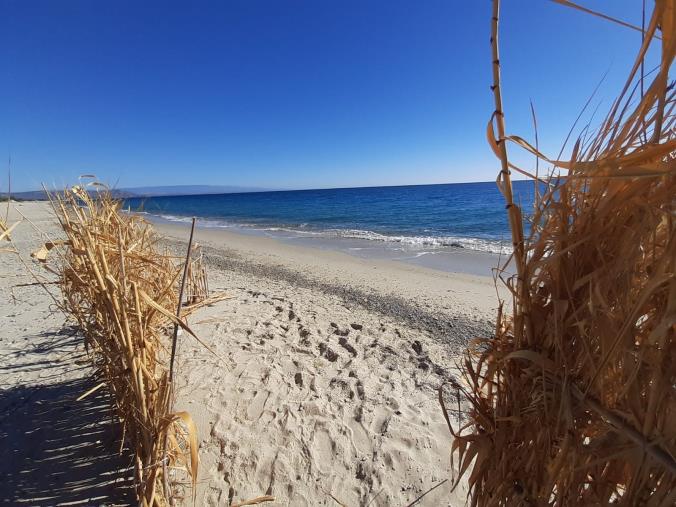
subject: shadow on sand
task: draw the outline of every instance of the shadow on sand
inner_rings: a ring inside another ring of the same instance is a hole
[[[75,400],[97,384],[88,374],[86,377],[39,385],[21,385],[0,391],[0,505],[76,505],[111,506],[135,504],[130,468],[132,460],[129,450],[125,449],[120,453],[120,431],[112,416],[109,394],[102,388],[79,402]],[[36,360],[14,366],[18,369],[50,367]]]

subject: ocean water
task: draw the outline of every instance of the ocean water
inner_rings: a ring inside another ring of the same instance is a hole
[[[338,249],[366,255],[379,251],[382,256],[394,258],[398,255],[407,259],[461,250],[496,254],[510,252],[509,230],[503,198],[494,182],[473,183],[263,192],[231,194],[172,196],[127,199],[125,203],[133,211],[147,213],[156,220],[174,222],[189,222],[192,216],[198,217],[198,225],[202,227],[223,228]],[[525,181],[514,182],[515,199],[527,210],[533,201],[533,183]]]

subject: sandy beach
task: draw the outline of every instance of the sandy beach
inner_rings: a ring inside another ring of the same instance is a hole
[[[109,396],[103,388],[80,402],[76,399],[98,384],[85,352],[81,335],[54,306],[54,301],[29,273],[27,267],[49,280],[57,278],[32,260],[29,255],[47,240],[60,238],[60,230],[46,202],[12,203],[9,214],[9,224],[22,220],[12,233],[13,244],[21,252],[21,259],[11,252],[0,252],[2,267],[0,278],[0,469],[0,505],[134,505],[134,498],[128,471],[132,456],[124,448],[121,452],[119,427],[113,422]],[[55,296],[59,297],[59,288],[54,285],[46,285]],[[6,203],[0,206],[4,217]],[[9,243],[2,241],[0,247],[8,247]]]
[[[0,506],[185,507],[311,507],[676,506],[676,49],[676,0],[645,2],[531,2],[526,10],[513,2],[293,2],[207,2],[200,5],[139,2],[4,2],[0,198]]]
[[[191,315],[189,325],[222,359],[217,358],[189,336],[181,334],[179,348],[177,408],[190,411],[197,424],[200,438],[200,464],[197,505],[226,505],[265,494],[276,496],[276,501],[265,505],[408,505],[427,492],[418,505],[463,505],[467,494],[462,484],[451,493],[449,446],[451,439],[437,400],[437,389],[455,376],[455,364],[468,339],[490,334],[497,298],[491,277],[445,272],[394,261],[368,259],[219,230],[197,229],[195,238],[204,248],[211,291],[224,291],[231,297]],[[3,417],[0,423],[3,455],[13,448],[23,448],[24,457],[2,458],[3,500],[17,501],[21,492],[47,490],[42,476],[30,475],[15,483],[8,482],[40,452],[41,439],[26,435],[18,442],[15,427],[18,414],[29,425],[34,403],[22,390],[35,389],[41,392],[69,383],[68,393],[56,390],[51,402],[80,406],[73,400],[87,389],[89,371],[76,330],[65,327],[63,315],[50,313],[50,298],[33,281],[14,255],[4,253],[6,267],[1,282],[3,301],[0,352],[6,359],[0,372]],[[109,436],[89,442],[85,436],[75,440],[82,456],[112,455],[108,467],[117,471],[111,487],[122,482],[124,460],[111,451],[119,446],[112,428]],[[44,203],[20,203],[16,208],[45,232],[54,236],[57,231]],[[188,227],[162,224],[156,226],[170,249],[183,256]],[[24,255],[43,240],[25,220],[12,236]],[[111,421],[104,408],[88,423],[100,429]],[[68,501],[66,487],[52,493]]]
[[[195,238],[205,249],[212,290],[225,291],[233,297],[194,316],[189,323],[225,360],[221,362],[188,337],[181,338],[179,406],[190,411],[197,422],[201,438],[202,479],[198,492],[198,504],[216,506],[265,494],[275,495],[278,505],[406,505],[438,485],[420,501],[420,505],[464,505],[466,492],[461,486],[451,493],[449,457],[450,435],[437,401],[437,388],[455,376],[454,364],[468,339],[489,333],[497,295],[490,277],[442,272],[399,262],[368,260],[341,253],[284,244],[273,240],[199,228]],[[161,225],[157,227],[166,237],[186,239],[188,227]],[[185,251],[175,241],[176,254]]]

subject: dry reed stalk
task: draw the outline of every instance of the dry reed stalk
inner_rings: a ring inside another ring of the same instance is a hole
[[[160,252],[157,245],[158,239],[149,224],[138,217],[119,213],[119,204],[106,192],[100,192],[94,200],[83,187],[75,186],[52,198],[52,204],[67,238],[66,245],[49,244],[36,254],[38,259],[45,261],[49,249],[56,248],[60,255],[59,273],[63,299],[63,308],[81,327],[94,364],[113,396],[117,414],[123,426],[123,432],[135,454],[135,475],[139,504],[145,507],[170,505],[172,498],[171,484],[178,469],[190,475],[194,493],[198,464],[196,428],[187,412],[172,412],[171,387],[168,370],[168,361],[171,344],[168,328],[174,323],[195,336],[188,326],[173,314],[178,304],[177,280],[182,267],[171,255]]]
[[[189,271],[191,264],[191,257],[194,233],[196,222],[196,218],[193,217],[191,226],[189,239],[187,247],[187,252],[186,257],[182,271],[183,272],[178,297],[176,313],[177,320],[180,320],[184,299],[184,293]],[[173,378],[174,366],[178,334],[178,324],[175,323],[173,328],[172,343],[169,367],[169,382],[173,387]],[[173,398],[173,393],[171,395]]]
[[[186,301],[193,305],[205,300],[209,297],[208,277],[206,276],[206,272],[202,250],[200,245],[194,245],[191,257],[191,261],[189,265],[187,286],[186,293]]]
[[[7,226],[5,222],[0,218],[0,241],[6,241],[11,242],[11,233],[13,230],[20,222],[16,222],[10,226]]]
[[[578,139],[569,160],[551,160],[520,137],[504,135],[497,40],[499,0],[494,0],[492,28],[495,112],[488,130],[489,142],[503,165],[499,182],[508,206],[517,275],[506,283],[512,294],[513,314],[508,318],[499,309],[495,338],[477,340],[465,357],[463,392],[470,405],[469,422],[455,431],[447,418],[453,436],[452,456],[460,461],[458,479],[467,473],[472,505],[674,505],[676,501],[676,287],[676,137],[674,111],[676,93],[668,75],[676,52],[676,0],[658,0],[627,83],[594,136]],[[508,161],[506,146],[509,141],[568,173],[564,179],[549,178],[544,192],[536,200],[529,237],[523,238],[523,218],[511,195],[509,169],[525,172]],[[640,72],[650,44],[660,44],[661,61],[648,84]]]

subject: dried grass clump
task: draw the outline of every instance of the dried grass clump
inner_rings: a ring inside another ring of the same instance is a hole
[[[139,504],[146,507],[168,505],[173,495],[172,488],[178,471],[183,470],[191,477],[194,491],[198,465],[196,430],[188,412],[172,412],[172,387],[169,375],[170,325],[178,325],[192,335],[185,323],[174,316],[179,300],[177,281],[184,267],[173,257],[160,251],[157,245],[158,238],[149,224],[138,217],[119,213],[119,203],[102,191],[94,199],[83,187],[75,186],[54,197],[52,203],[67,238],[65,248],[52,244],[35,254],[38,259],[46,259],[46,251],[56,246],[60,253],[59,273],[65,311],[76,320],[83,331],[86,346],[103,381],[97,387],[107,386],[113,396],[116,412],[123,427],[123,433],[135,454],[135,475]]]
[[[496,110],[488,132],[491,145],[503,164],[499,184],[508,204],[517,275],[505,282],[514,298],[511,317],[499,312],[495,338],[479,340],[468,353],[464,365],[464,393],[470,404],[469,422],[454,434],[451,454],[459,459],[460,476],[468,472],[472,505],[676,505],[676,301],[676,141],[674,116],[675,92],[669,74],[676,50],[676,1],[658,0],[635,64],[624,88],[595,135],[580,138],[567,161],[550,160],[521,138],[505,135],[501,100],[497,35],[499,4],[494,3],[493,31]],[[529,237],[524,238],[522,213],[511,197],[510,169],[517,169],[507,158],[506,141],[514,142],[559,169],[567,170],[567,178],[547,179],[545,192],[537,196]],[[644,81],[641,68],[650,44],[661,44],[661,64]]]
[[[11,226],[7,226],[0,220],[0,245],[6,241],[8,242],[10,246],[4,247],[0,247],[0,253],[5,252],[16,253],[16,249],[12,245],[11,231],[21,222],[16,222]]]
[[[209,296],[209,290],[208,279],[202,249],[200,245],[194,245],[192,249],[188,266],[187,279],[187,285],[185,293],[185,300],[191,304],[196,304],[206,300]]]
[[[15,227],[20,223],[16,222],[11,225],[7,225],[6,220],[3,220],[0,216],[0,243],[5,241],[10,243],[12,242],[11,233]],[[0,251],[10,251],[9,249],[5,248],[0,248]]]
[[[4,220],[0,217],[0,240],[11,241],[11,238],[8,231],[9,227],[6,224]]]

